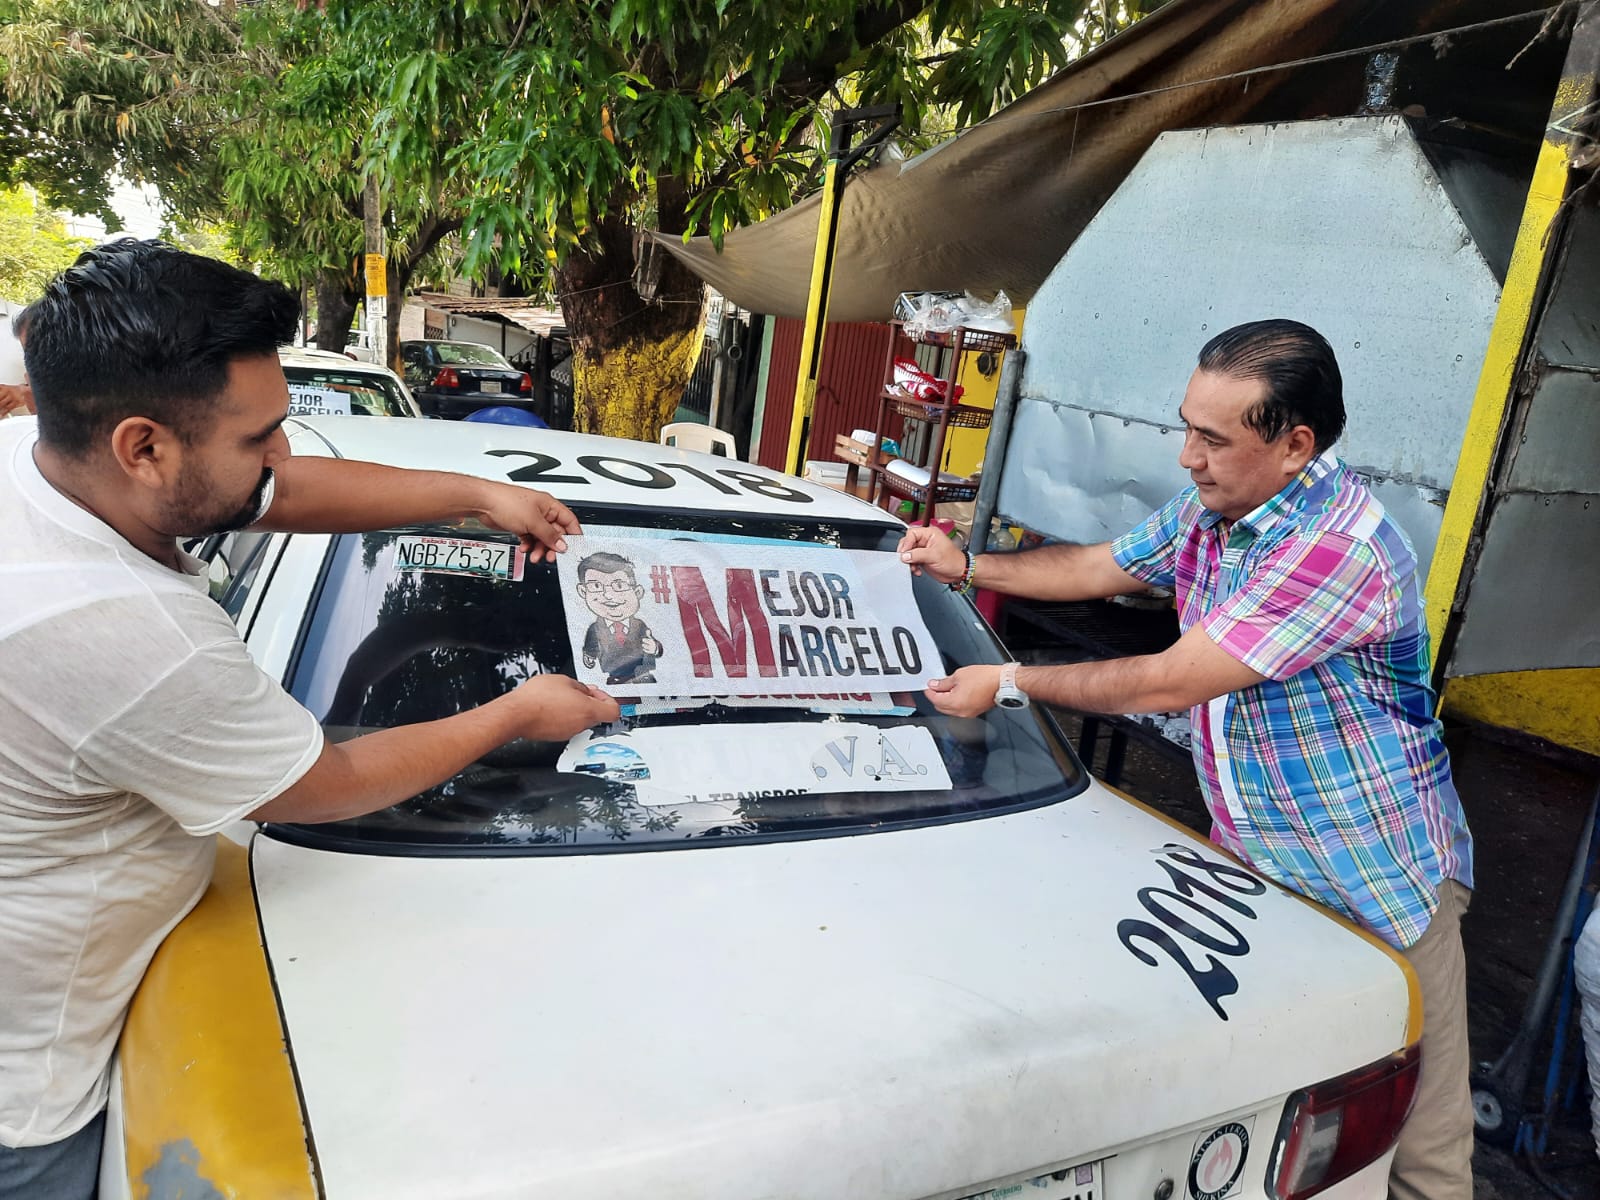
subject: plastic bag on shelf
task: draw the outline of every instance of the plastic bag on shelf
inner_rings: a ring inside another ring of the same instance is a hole
[[[886,471],[918,487],[927,487],[933,478],[928,468],[900,459],[896,459],[887,464]],[[941,471],[939,475],[939,483],[958,483],[965,482],[961,476]]]
[[[1005,291],[1000,291],[990,300],[984,300],[969,292],[962,293],[944,292],[902,293],[896,301],[895,318],[902,321],[910,337],[919,338],[929,334],[944,334],[961,327],[993,333],[1012,333],[1014,326],[1011,315],[1012,305]]]
[[[908,359],[895,359],[893,370],[894,384],[909,396],[918,400],[945,403],[946,382],[941,379],[922,370],[915,361]],[[965,389],[958,383],[951,401],[959,400]]]

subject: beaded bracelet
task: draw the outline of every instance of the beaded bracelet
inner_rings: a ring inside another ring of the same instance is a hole
[[[962,594],[969,592],[972,588],[975,572],[975,558],[970,550],[964,550],[966,561],[963,573],[958,580],[947,585],[951,591]]]

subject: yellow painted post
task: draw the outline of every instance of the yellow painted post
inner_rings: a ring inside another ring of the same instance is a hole
[[[1596,75],[1600,62],[1600,0],[1589,0],[1580,10],[1528,193],[1452,482],[1425,589],[1424,602],[1430,638],[1442,668],[1447,651],[1444,642],[1459,595],[1471,540],[1484,514],[1488,485],[1519,366],[1524,358],[1547,263],[1562,242],[1554,223],[1570,188],[1571,156],[1579,140],[1569,122],[1591,109],[1596,97]]]
[[[805,325],[800,350],[796,389],[786,456],[787,469],[798,476],[803,470],[826,326],[831,281],[845,177],[851,166],[888,136],[898,122],[899,105],[856,110],[842,109],[834,115],[822,195]],[[853,128],[872,121],[880,123],[853,151],[847,148]]]
[[[809,420],[814,410],[816,387],[826,326],[827,303],[830,289],[832,263],[836,240],[839,204],[838,156],[831,156],[826,167],[805,323],[801,341],[795,396],[788,443],[788,470],[797,476],[803,472]]]

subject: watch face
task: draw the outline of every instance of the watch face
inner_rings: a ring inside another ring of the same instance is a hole
[[[996,696],[996,702],[1000,707],[1015,708],[1022,708],[1027,706],[1029,702],[1025,694],[1013,687],[1011,688],[1003,688]]]

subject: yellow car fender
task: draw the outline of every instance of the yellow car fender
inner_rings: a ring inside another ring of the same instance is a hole
[[[219,837],[213,880],[201,900],[160,946],[133,1001],[120,1046],[121,1094],[128,1183],[134,1200],[156,1200],[201,1195],[252,1200],[315,1200],[321,1192],[259,925],[246,848]]]

